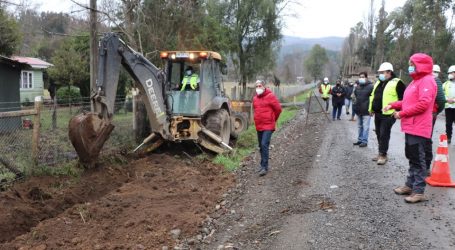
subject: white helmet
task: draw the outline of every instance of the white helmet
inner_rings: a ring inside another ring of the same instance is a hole
[[[455,65],[453,65],[449,67],[448,72],[448,73],[455,72]]]
[[[393,71],[393,67],[391,63],[387,62],[385,62],[381,64],[378,70],[378,72],[385,71]]]
[[[433,72],[438,72],[439,74],[440,70],[440,66],[435,64],[434,66],[433,64]]]
[[[326,78],[325,76],[324,81],[328,81],[329,80],[327,76]]]

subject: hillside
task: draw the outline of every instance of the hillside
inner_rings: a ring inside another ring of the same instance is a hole
[[[281,43],[280,57],[281,57],[287,54],[298,52],[307,51],[311,49],[314,45],[319,44],[328,50],[333,51],[341,51],[342,46],[345,38],[341,37],[333,37],[311,38],[305,38],[289,36],[283,36]]]

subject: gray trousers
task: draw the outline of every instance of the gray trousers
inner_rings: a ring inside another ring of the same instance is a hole
[[[426,159],[428,158],[427,154],[430,153],[426,149],[430,139],[419,136],[409,134],[405,134],[405,153],[406,157],[409,161],[409,169],[407,178],[406,182],[406,186],[411,187],[413,193],[423,194],[426,186],[425,179],[427,176],[427,164]]]

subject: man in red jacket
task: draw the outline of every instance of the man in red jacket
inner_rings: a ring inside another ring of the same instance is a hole
[[[401,128],[405,135],[405,154],[409,161],[409,167],[408,176],[405,185],[394,189],[395,193],[401,195],[408,195],[404,200],[409,203],[414,203],[427,200],[424,194],[426,184],[425,179],[427,176],[427,165],[426,161],[431,153],[425,150],[432,134],[433,108],[435,102],[437,91],[437,86],[434,78],[432,74],[433,62],[431,57],[422,53],[416,53],[410,58],[408,71],[413,80],[406,89],[404,93],[403,100],[392,103],[388,105],[383,109],[386,111],[392,109],[398,110],[392,115],[397,119],[401,119]]]
[[[256,94],[253,99],[254,117],[255,124],[257,132],[258,140],[261,156],[261,162],[260,166],[259,175],[262,176],[266,175],[268,171],[269,147],[272,134],[276,128],[276,123],[282,110],[279,102],[276,96],[272,93],[270,89],[266,88],[263,80],[257,80],[256,83]]]

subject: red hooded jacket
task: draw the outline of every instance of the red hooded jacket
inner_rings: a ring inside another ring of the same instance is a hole
[[[281,106],[278,100],[274,94],[266,87],[265,92],[260,95],[255,95],[253,99],[254,117],[255,125],[257,131],[263,131],[270,130],[274,131],[276,128],[276,123],[282,110]]]
[[[437,92],[437,86],[432,74],[433,62],[432,58],[426,54],[418,53],[411,56],[410,60],[414,63],[416,72],[417,73],[411,74],[413,80],[406,89],[402,101],[398,101],[391,104],[393,109],[400,110],[399,114],[401,118],[401,128],[403,132],[427,138],[431,138],[432,130],[432,117],[433,109]]]

